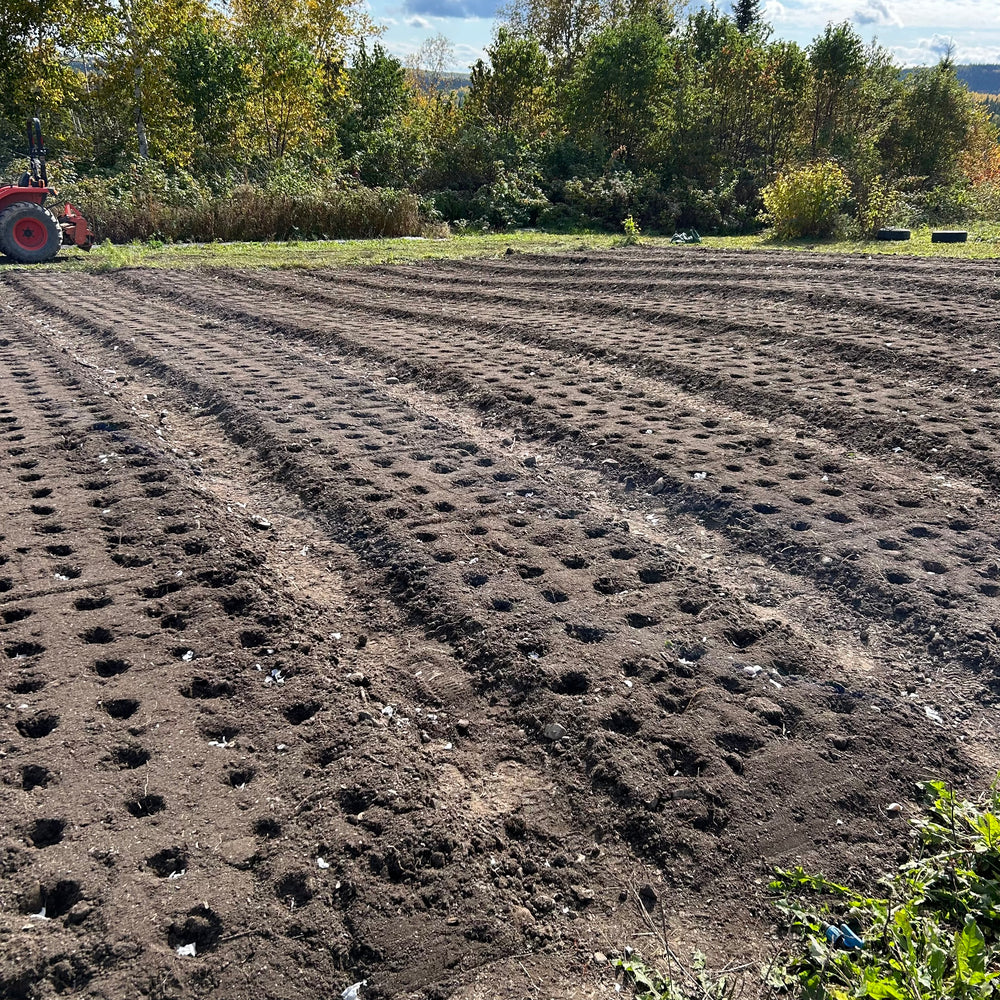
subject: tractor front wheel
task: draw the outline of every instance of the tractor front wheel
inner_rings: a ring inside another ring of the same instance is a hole
[[[10,206],[0,216],[0,252],[20,263],[37,263],[47,261],[55,257],[62,242],[62,234],[57,220],[54,215],[41,205],[31,202],[21,202]]]

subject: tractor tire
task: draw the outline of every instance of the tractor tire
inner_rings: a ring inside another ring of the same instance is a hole
[[[967,242],[968,232],[959,230],[942,230],[931,232],[931,243],[962,243]]]
[[[0,215],[0,252],[20,263],[38,263],[48,261],[55,257],[62,243],[62,233],[56,217],[43,206],[32,202],[14,203]]]
[[[910,239],[911,233],[910,229],[890,228],[879,229],[876,235],[876,239],[880,241],[905,241]]]

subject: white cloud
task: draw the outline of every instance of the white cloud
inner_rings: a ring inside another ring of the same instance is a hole
[[[935,65],[948,51],[949,45],[954,44],[953,61],[958,64],[991,64],[1000,62],[1000,45],[970,45],[941,34],[935,33],[932,37],[916,39],[914,44],[892,46],[891,51],[897,62],[907,66]]]
[[[865,5],[854,12],[851,19],[860,25],[874,25],[903,27],[903,22],[896,10],[885,0],[866,0]]]
[[[404,23],[409,27],[421,30],[427,30],[431,28],[431,22],[425,18],[415,15],[406,19]]]
[[[763,16],[765,21],[772,24],[781,22],[787,19],[788,15],[788,9],[778,0],[767,0],[764,6]]]
[[[455,44],[455,54],[456,62],[460,64],[460,69],[464,71],[479,59],[486,61],[486,54],[484,48],[466,44]]]
[[[995,30],[1000,23],[1000,5],[994,0],[780,0],[785,12],[784,22],[817,33],[826,23],[853,20],[859,24],[873,24],[885,27],[899,27],[904,20],[909,28],[922,29],[926,32]]]

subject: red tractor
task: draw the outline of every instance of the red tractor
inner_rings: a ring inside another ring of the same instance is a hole
[[[89,251],[93,244],[93,234],[85,218],[70,204],[64,202],[64,209],[58,217],[45,206],[46,197],[58,193],[47,185],[46,152],[38,119],[34,118],[27,124],[29,168],[15,185],[0,185],[0,252],[20,263],[38,263],[53,259],[62,244],[74,245]]]

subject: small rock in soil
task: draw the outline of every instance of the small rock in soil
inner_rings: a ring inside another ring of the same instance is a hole
[[[564,738],[567,734],[567,729],[558,723],[553,723],[546,726],[543,731],[543,735],[549,740],[554,741],[558,741]]]

